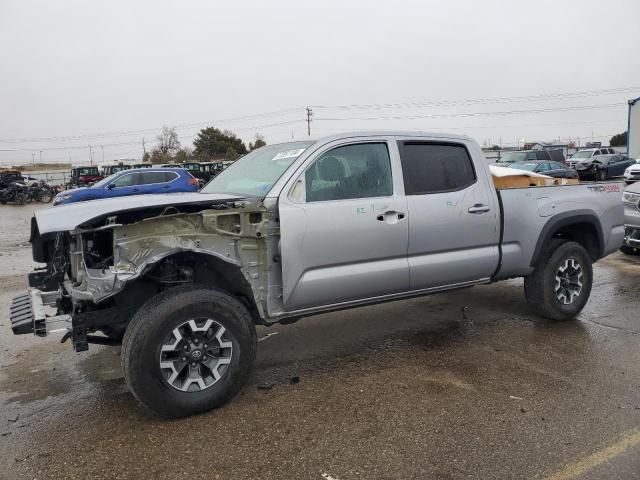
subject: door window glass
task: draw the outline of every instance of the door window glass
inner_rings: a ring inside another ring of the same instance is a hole
[[[411,142],[400,142],[400,149],[405,188],[405,194],[410,195],[416,195],[461,190],[476,182],[476,177],[472,161],[465,147],[459,144],[442,144]]]
[[[137,184],[133,181],[135,181],[134,174],[126,174],[121,176],[112,182],[112,184],[116,187],[122,187],[131,186]]]
[[[323,154],[315,162],[305,173],[306,197],[307,202],[389,196],[393,193],[390,159],[386,143],[366,143],[343,146],[335,148]]]

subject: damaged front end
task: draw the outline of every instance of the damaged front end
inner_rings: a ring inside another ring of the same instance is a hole
[[[258,323],[266,317],[265,310],[268,299],[273,292],[269,287],[270,282],[279,283],[280,273],[271,271],[272,259],[278,257],[279,225],[274,216],[275,206],[267,207],[261,199],[230,200],[226,200],[148,207],[107,213],[83,222],[69,231],[40,233],[35,218],[32,222],[31,240],[34,260],[48,265],[29,274],[30,293],[15,298],[11,308],[12,327],[15,334],[32,333],[43,336],[54,331],[66,331],[63,341],[71,337],[75,351],[87,350],[89,343],[119,344],[131,317],[153,296],[171,287],[188,283],[198,283],[225,289],[246,303]]]

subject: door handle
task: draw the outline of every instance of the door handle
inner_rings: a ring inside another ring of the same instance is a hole
[[[383,222],[390,224],[394,224],[405,218],[405,214],[401,212],[393,211],[387,211],[380,215],[376,217],[378,221]]]
[[[479,203],[474,205],[468,209],[468,212],[473,214],[477,214],[489,212],[491,210],[489,206],[488,205],[480,204]]]

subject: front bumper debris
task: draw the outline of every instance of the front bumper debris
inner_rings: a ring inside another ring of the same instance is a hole
[[[71,315],[49,315],[46,313],[47,307],[55,307],[59,295],[59,291],[44,292],[36,289],[32,289],[28,292],[13,298],[10,310],[11,327],[15,335],[32,333],[38,336],[44,337],[51,333],[71,331]]]

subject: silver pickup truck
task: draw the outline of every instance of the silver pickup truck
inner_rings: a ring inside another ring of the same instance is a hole
[[[16,298],[10,310],[14,334],[64,332],[76,351],[86,350],[89,344],[122,344],[122,365],[128,386],[140,402],[162,416],[175,417],[202,412],[223,404],[239,391],[252,370],[256,349],[255,324],[290,323],[308,315],[456,289],[524,276],[524,293],[534,312],[553,321],[574,318],[588,301],[593,280],[592,263],[620,248],[624,235],[622,188],[617,182],[497,190],[481,148],[466,136],[400,132],[364,132],[266,146],[249,153],[211,181],[200,193],[144,196],[91,201],[37,211],[30,227],[34,261],[48,265],[29,275],[30,292]]]

